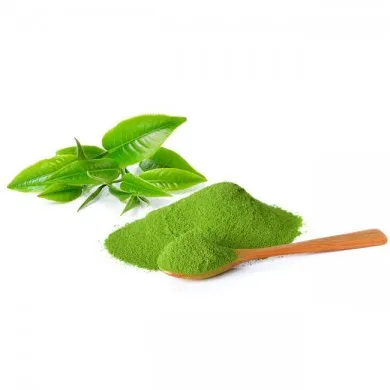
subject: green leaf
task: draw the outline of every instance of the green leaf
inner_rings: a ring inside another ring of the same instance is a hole
[[[87,198],[81,205],[77,211],[79,211],[78,212],[84,208],[98,197],[102,190],[106,185],[104,184],[100,186],[95,190],[95,191],[90,194]]]
[[[81,145],[85,155],[87,159],[93,159],[106,152],[105,150],[99,147],[90,145]],[[73,146],[65,148],[58,150],[57,149],[56,155],[70,155],[77,156],[77,146]]]
[[[121,214],[122,215],[128,211],[140,205],[140,200],[135,196],[131,196]]]
[[[81,187],[64,185],[65,184],[56,183],[58,184],[53,184],[46,188],[43,192],[38,195],[38,197],[43,198],[54,201],[63,203],[72,201],[76,199],[81,196],[82,192],[83,191]]]
[[[110,193],[121,201],[123,202],[128,200],[128,199],[131,195],[131,193],[126,192],[112,185],[109,185],[109,191]]]
[[[145,171],[162,168],[175,168],[180,169],[198,174],[199,176],[203,176],[198,172],[182,157],[177,153],[167,148],[161,147],[160,149],[146,160],[142,161],[139,165],[142,170]]]
[[[87,175],[92,179],[94,180],[97,185],[97,183],[106,184],[111,184],[117,182],[116,180],[114,181],[111,179],[107,178],[105,174],[104,174],[101,176],[96,175],[99,174],[100,173],[96,172],[97,174],[94,174],[89,171],[87,171]],[[121,181],[121,179],[118,180]]]
[[[187,120],[183,117],[174,117],[163,115],[142,115],[125,120],[121,122],[105,134],[102,141],[103,147],[108,151],[111,158],[118,162],[121,167],[125,167],[141,161],[152,155],[163,143],[177,127]]]
[[[161,189],[156,187],[152,184],[140,178],[129,173],[123,176],[123,180],[121,184],[121,189],[126,192],[130,193],[134,195],[144,196],[151,197],[159,197],[172,196]]]
[[[142,196],[138,196],[139,199],[148,205],[150,205],[150,201],[146,198]]]
[[[58,156],[48,159],[42,160],[21,171],[11,182],[8,186],[8,188],[22,192],[41,191],[47,187],[47,182],[51,175],[62,168],[77,160],[75,156],[63,156]]]
[[[204,177],[194,173],[179,169],[173,168],[162,168],[160,169],[150,170],[139,175],[139,177],[143,179],[157,187],[165,191],[176,191],[185,189],[201,183],[207,181]]]
[[[82,185],[99,184],[101,181],[110,182],[116,179],[120,175],[120,170],[116,162],[111,159],[105,158],[107,159],[89,160],[77,160],[57,172],[50,178],[50,182],[58,182],[69,185]],[[99,181],[89,176],[92,175],[100,178]]]
[[[79,139],[75,138],[77,151],[77,158],[80,160],[86,160],[87,158],[84,151],[82,146],[78,140]]]

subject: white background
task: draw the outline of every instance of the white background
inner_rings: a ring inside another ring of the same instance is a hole
[[[77,214],[77,202],[58,206],[33,196],[7,190],[5,186],[20,169],[71,144],[74,135],[84,143],[100,143],[101,136],[118,121],[142,113],[157,112],[188,117],[188,122],[176,130],[167,143],[208,176],[210,183],[226,180],[237,182],[258,198],[301,214],[306,222],[304,239],[376,227],[390,233],[389,149],[390,63],[390,3],[384,0],[248,1],[104,1],[2,0],[0,7],[1,260],[0,271],[0,388],[5,390],[132,389],[390,389],[390,337],[390,269],[389,246],[339,253],[265,260],[209,281],[187,282],[133,268],[112,259],[103,249],[104,237],[116,227],[142,216],[145,210],[120,217],[121,203],[106,198]]]

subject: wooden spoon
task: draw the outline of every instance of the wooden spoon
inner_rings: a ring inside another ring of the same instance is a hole
[[[256,259],[262,259],[275,256],[279,256],[293,254],[317,253],[324,252],[338,251],[383,245],[387,243],[387,238],[384,233],[377,229],[372,229],[346,234],[333,236],[311,240],[273,247],[250,249],[236,249],[237,259],[221,267],[199,274],[181,274],[162,271],[169,275],[180,278],[197,280],[209,278],[223,273],[243,263]]]

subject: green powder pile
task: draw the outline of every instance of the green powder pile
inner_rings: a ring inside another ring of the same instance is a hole
[[[237,258],[237,254],[233,249],[221,246],[216,244],[205,237],[205,233],[201,233],[194,229],[181,235],[177,238],[165,246],[158,257],[158,263],[159,269],[175,273],[190,275],[203,273],[220,267],[233,261]]]
[[[227,182],[223,182],[205,188],[173,204],[149,213],[146,217],[120,228],[109,235],[105,242],[106,249],[115,257],[136,266],[151,270],[158,270],[157,260],[161,252],[166,245],[186,232],[196,229],[200,232],[206,232],[209,240],[221,246],[235,249],[265,247],[290,243],[299,235],[302,224],[302,218],[280,208],[263,203],[255,199],[242,188],[235,184]]]

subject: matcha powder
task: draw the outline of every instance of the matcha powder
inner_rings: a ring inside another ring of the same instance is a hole
[[[195,229],[181,235],[177,238],[166,245],[161,252],[158,258],[158,265],[161,270],[185,275],[198,274],[204,273],[218,268],[234,261],[237,257],[235,250],[218,245],[212,241],[206,236],[205,232],[201,233]]]
[[[223,247],[235,249],[265,247],[290,243],[299,235],[302,224],[302,218],[280,208],[265,204],[255,199],[242,188],[232,183],[224,182],[207,187],[173,204],[152,212],[142,219],[127,225],[111,233],[105,241],[106,248],[115,257],[133,265],[151,270],[158,270],[157,259],[165,246],[185,233],[195,230],[206,236],[208,241]],[[192,261],[184,258],[183,261]]]

